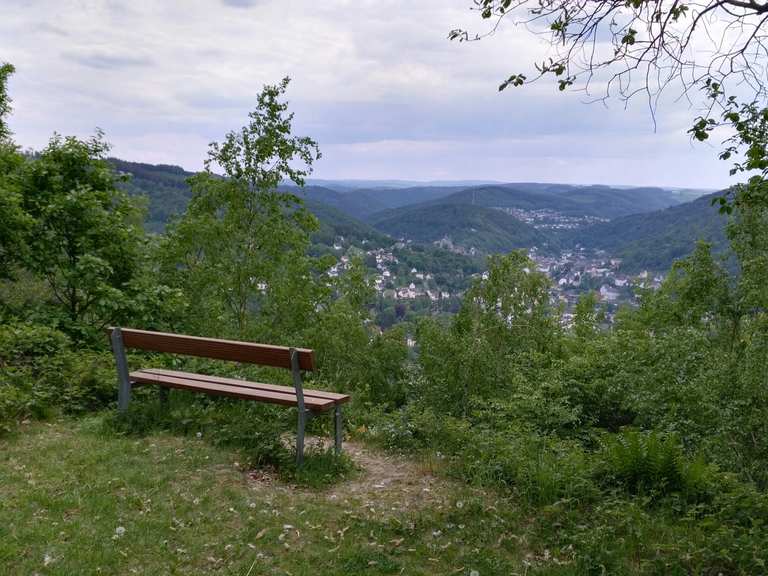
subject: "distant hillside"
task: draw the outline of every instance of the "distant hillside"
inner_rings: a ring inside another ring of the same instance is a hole
[[[183,213],[191,197],[191,192],[185,180],[194,174],[177,166],[144,164],[114,159],[109,160],[117,170],[131,176],[129,181],[121,185],[129,194],[147,196],[148,202],[147,229],[156,232],[161,232],[170,219],[175,215]],[[329,189],[315,186],[310,186],[302,190],[291,187],[290,191],[296,193],[305,200],[306,207],[320,219],[321,229],[313,236],[313,241],[332,245],[336,236],[343,236],[353,242],[360,242],[365,239],[378,246],[387,244],[391,241],[382,233],[348,215],[345,210],[338,209],[335,205],[342,204],[348,210],[357,203],[362,206],[365,201],[354,199],[339,199],[345,195]]]
[[[356,218],[364,218],[369,215],[388,208],[387,204],[365,196],[342,192],[325,187],[310,185],[300,189],[294,186],[287,186],[283,188],[306,200],[321,203],[334,208],[347,215]]]
[[[191,193],[185,180],[194,174],[178,166],[166,165],[156,165],[124,161],[116,158],[110,158],[109,162],[120,172],[132,176],[129,180],[121,185],[130,195],[146,195],[149,201],[146,228],[155,232],[162,231],[166,223],[175,215],[182,213],[185,209],[191,197]]]
[[[340,236],[349,242],[359,246],[366,240],[371,247],[383,247],[391,245],[394,241],[389,236],[333,207],[314,200],[307,199],[304,206],[318,218],[321,229],[314,233],[312,239],[313,243],[324,244],[328,246],[332,246],[336,238]]]
[[[391,209],[440,199],[464,190],[467,186],[417,186],[413,187],[395,188],[358,189],[350,191],[347,196],[351,198],[359,198],[374,204],[383,205],[383,209]]]
[[[439,199],[464,189],[460,186],[447,187],[433,186],[394,188],[334,189],[324,186],[308,185],[296,193],[300,196],[326,204],[356,218],[365,218],[375,213],[388,209]],[[287,190],[297,191],[295,187],[286,186]]]
[[[578,243],[586,247],[603,249],[623,259],[622,268],[627,271],[652,270],[667,270],[675,260],[686,256],[692,252],[698,239],[713,243],[715,251],[724,252],[728,246],[725,233],[726,217],[719,214],[717,207],[711,205],[712,198],[717,194],[711,194],[687,203],[651,213],[627,216],[579,230],[563,237],[563,242],[570,244]]]
[[[649,212],[669,207],[678,204],[682,201],[680,195],[658,188],[617,188],[605,186],[578,186],[551,184],[521,183],[468,188],[434,201],[436,203],[450,203],[469,204],[487,207],[504,207],[528,210],[553,210],[569,216],[589,216],[611,219],[632,214]]]
[[[525,248],[550,245],[551,241],[546,235],[532,227],[501,211],[478,206],[450,203],[444,204],[423,204],[382,212],[371,217],[369,221],[376,229],[395,237],[404,238],[421,243],[431,243],[447,237],[456,245],[468,249],[473,247],[485,253],[505,252],[518,248]]]
[[[340,191],[348,191],[366,189],[387,189],[410,188],[439,187],[466,187],[501,183],[493,180],[435,180],[427,181],[405,180],[345,179],[338,180],[326,179],[309,178],[305,181],[307,185],[316,185]]]

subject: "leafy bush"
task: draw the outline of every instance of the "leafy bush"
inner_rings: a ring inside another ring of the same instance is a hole
[[[13,422],[26,418],[41,418],[56,410],[68,413],[76,413],[103,408],[114,400],[116,388],[111,356],[104,352],[74,350],[68,337],[59,331],[42,326],[27,324],[9,324],[0,326],[0,425],[7,430],[11,428]]]
[[[616,483],[636,494],[660,494],[681,493],[692,498],[698,498],[707,494],[712,478],[711,469],[700,459],[691,460],[686,457],[679,439],[675,435],[663,436],[655,432],[647,433],[628,431],[620,434],[606,436],[601,454],[601,466],[597,469],[605,484]]]

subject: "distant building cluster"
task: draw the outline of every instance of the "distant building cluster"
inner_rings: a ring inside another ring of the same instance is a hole
[[[544,253],[534,246],[528,254],[539,272],[544,273],[552,279],[552,302],[563,307],[563,323],[567,326],[573,322],[573,310],[581,295],[587,292],[594,292],[601,304],[605,306],[607,322],[612,322],[618,305],[638,305],[636,288],[659,288],[664,276],[644,271],[636,276],[621,272],[621,259],[612,257],[603,250],[588,250],[582,247],[563,251],[555,255]],[[421,313],[440,312],[447,309],[446,304],[450,301],[457,302],[463,297],[463,290],[451,290],[439,285],[432,270],[423,270],[407,266],[395,256],[395,251],[410,248],[410,242],[400,241],[389,247],[364,250],[348,246],[343,238],[338,238],[332,248],[340,253],[338,263],[329,269],[330,277],[338,277],[350,264],[349,250],[355,250],[364,257],[370,269],[374,268],[373,285],[381,301],[396,303],[401,302],[418,307]],[[467,249],[456,245],[447,237],[433,244],[452,252],[468,255],[476,254],[475,248]],[[553,217],[551,211],[532,211],[540,219]],[[487,273],[479,273],[465,278],[487,277]],[[568,227],[572,222],[566,220],[561,223]]]
[[[500,210],[538,229],[559,230],[574,230],[594,224],[609,221],[609,219],[591,216],[569,216],[553,210],[545,209],[527,210],[518,208],[500,207],[495,208]]]

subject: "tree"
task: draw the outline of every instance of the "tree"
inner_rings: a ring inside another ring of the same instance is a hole
[[[626,101],[639,94],[645,97],[653,115],[662,93],[672,84],[678,84],[678,95],[692,101],[698,88],[702,88],[706,112],[696,119],[690,132],[695,139],[705,140],[713,129],[725,123],[737,133],[719,157],[726,159],[743,150],[747,160],[735,165],[731,173],[758,170],[757,180],[767,177],[766,132],[768,109],[758,104],[766,96],[767,46],[765,27],[768,17],[768,3],[752,0],[596,0],[588,3],[575,0],[474,0],[474,7],[484,19],[494,21],[490,31],[471,35],[467,30],[455,29],[448,34],[450,39],[462,41],[479,40],[495,33],[503,21],[510,19],[539,34],[548,35],[553,54],[548,60],[535,64],[536,74],[516,72],[500,83],[499,91],[511,86],[523,86],[544,77],[553,77],[561,91],[571,88],[592,94],[593,84],[601,90],[600,100],[616,97]],[[731,211],[736,196],[732,193],[715,200],[724,212]],[[742,201],[768,203],[768,196],[740,195]],[[748,94],[745,105],[738,103],[729,90]],[[717,120],[717,109],[722,109],[722,121]],[[764,189],[758,186],[749,189],[763,193]]]
[[[494,255],[489,257],[487,275],[467,291],[461,311],[456,319],[455,328],[458,332],[471,333],[481,333],[496,349],[506,351],[529,349],[544,350],[549,346],[556,325],[549,300],[550,279],[536,269],[535,263],[528,258],[524,251],[514,251],[505,255]]]
[[[10,131],[6,123],[6,118],[11,110],[11,101],[7,91],[7,82],[11,75],[15,72],[15,68],[11,64],[5,63],[0,63],[0,143],[6,140],[10,137]]]
[[[603,311],[598,308],[598,298],[596,292],[590,291],[582,294],[579,298],[574,311],[573,333],[579,339],[583,341],[589,340],[597,335],[600,323],[603,321]]]
[[[6,123],[6,118],[10,111],[10,99],[7,93],[7,82],[14,69],[10,64],[0,64],[0,279],[11,277],[12,269],[18,262],[25,249],[23,240],[24,232],[29,224],[29,216],[22,210],[19,182],[25,162],[16,145],[11,141],[10,132]]]
[[[286,77],[278,86],[265,86],[247,125],[238,131],[227,133],[223,143],[211,143],[204,171],[189,179],[193,196],[185,215],[170,227],[166,249],[166,270],[186,292],[205,304],[206,331],[225,331],[233,323],[238,337],[244,337],[251,331],[251,319],[261,317],[261,337],[270,337],[264,331],[278,331],[274,322],[301,325],[301,319],[312,311],[313,292],[322,286],[312,281],[312,266],[306,254],[310,233],[317,228],[316,219],[304,209],[298,196],[277,190],[286,179],[301,187],[314,162],[320,157],[317,145],[311,138],[292,136],[292,113],[287,113],[287,103],[281,100],[290,80]],[[218,166],[223,172],[223,177],[213,172]]]
[[[32,220],[27,236],[28,251],[24,263],[27,268],[45,279],[55,300],[62,306],[71,329],[78,330],[85,325],[98,328],[111,320],[113,311],[124,304],[125,294],[137,270],[142,236],[138,209],[116,185],[118,178],[105,158],[109,147],[100,132],[86,141],[72,137],[53,136],[48,145],[26,168],[21,183],[23,208]]]
[[[726,194],[716,199],[713,203],[719,203],[721,212],[731,214],[735,208],[740,207],[748,211],[753,207],[768,207],[768,185],[765,181],[768,177],[768,108],[755,102],[740,103],[735,96],[725,97],[722,86],[718,82],[707,81],[704,88],[711,100],[722,104],[723,109],[720,119],[707,116],[699,116],[689,132],[697,140],[702,141],[707,140],[715,129],[725,126],[731,129],[733,135],[726,140],[726,147],[720,154],[720,159],[725,160],[736,159],[730,171],[730,175],[741,174],[752,174],[745,184],[732,187]]]
[[[558,353],[559,336],[556,312],[550,304],[549,291],[550,285],[548,277],[539,271],[523,251],[515,251],[508,254],[489,256],[487,275],[477,281],[465,294],[461,309],[447,329],[431,318],[419,322],[417,338],[420,346],[419,363],[427,381],[422,393],[429,398],[429,404],[456,416],[467,416],[471,410],[473,398],[487,404],[487,399],[508,397],[518,393],[533,399],[547,367]],[[526,383],[529,374],[536,374],[536,379]]]
[[[561,91],[571,87],[590,92],[593,82],[603,87],[603,97],[616,96],[627,99],[643,93],[654,107],[660,92],[676,81],[687,96],[690,87],[711,79],[723,85],[727,82],[747,84],[756,94],[763,94],[765,86],[765,42],[764,25],[768,18],[768,4],[754,0],[628,0],[624,1],[604,0],[585,2],[574,0],[474,0],[474,7],[482,18],[493,21],[491,29],[485,33],[473,34],[461,29],[450,31],[449,38],[461,41],[476,40],[496,33],[503,21],[512,20],[537,33],[548,35],[554,54],[548,61],[536,64],[536,73],[530,76],[517,72],[500,84],[500,90],[525,84],[545,76],[554,77]]]

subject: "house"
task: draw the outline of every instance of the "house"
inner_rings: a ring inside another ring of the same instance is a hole
[[[600,289],[599,292],[601,299],[608,302],[612,302],[617,300],[621,294],[610,286],[603,284]]]

